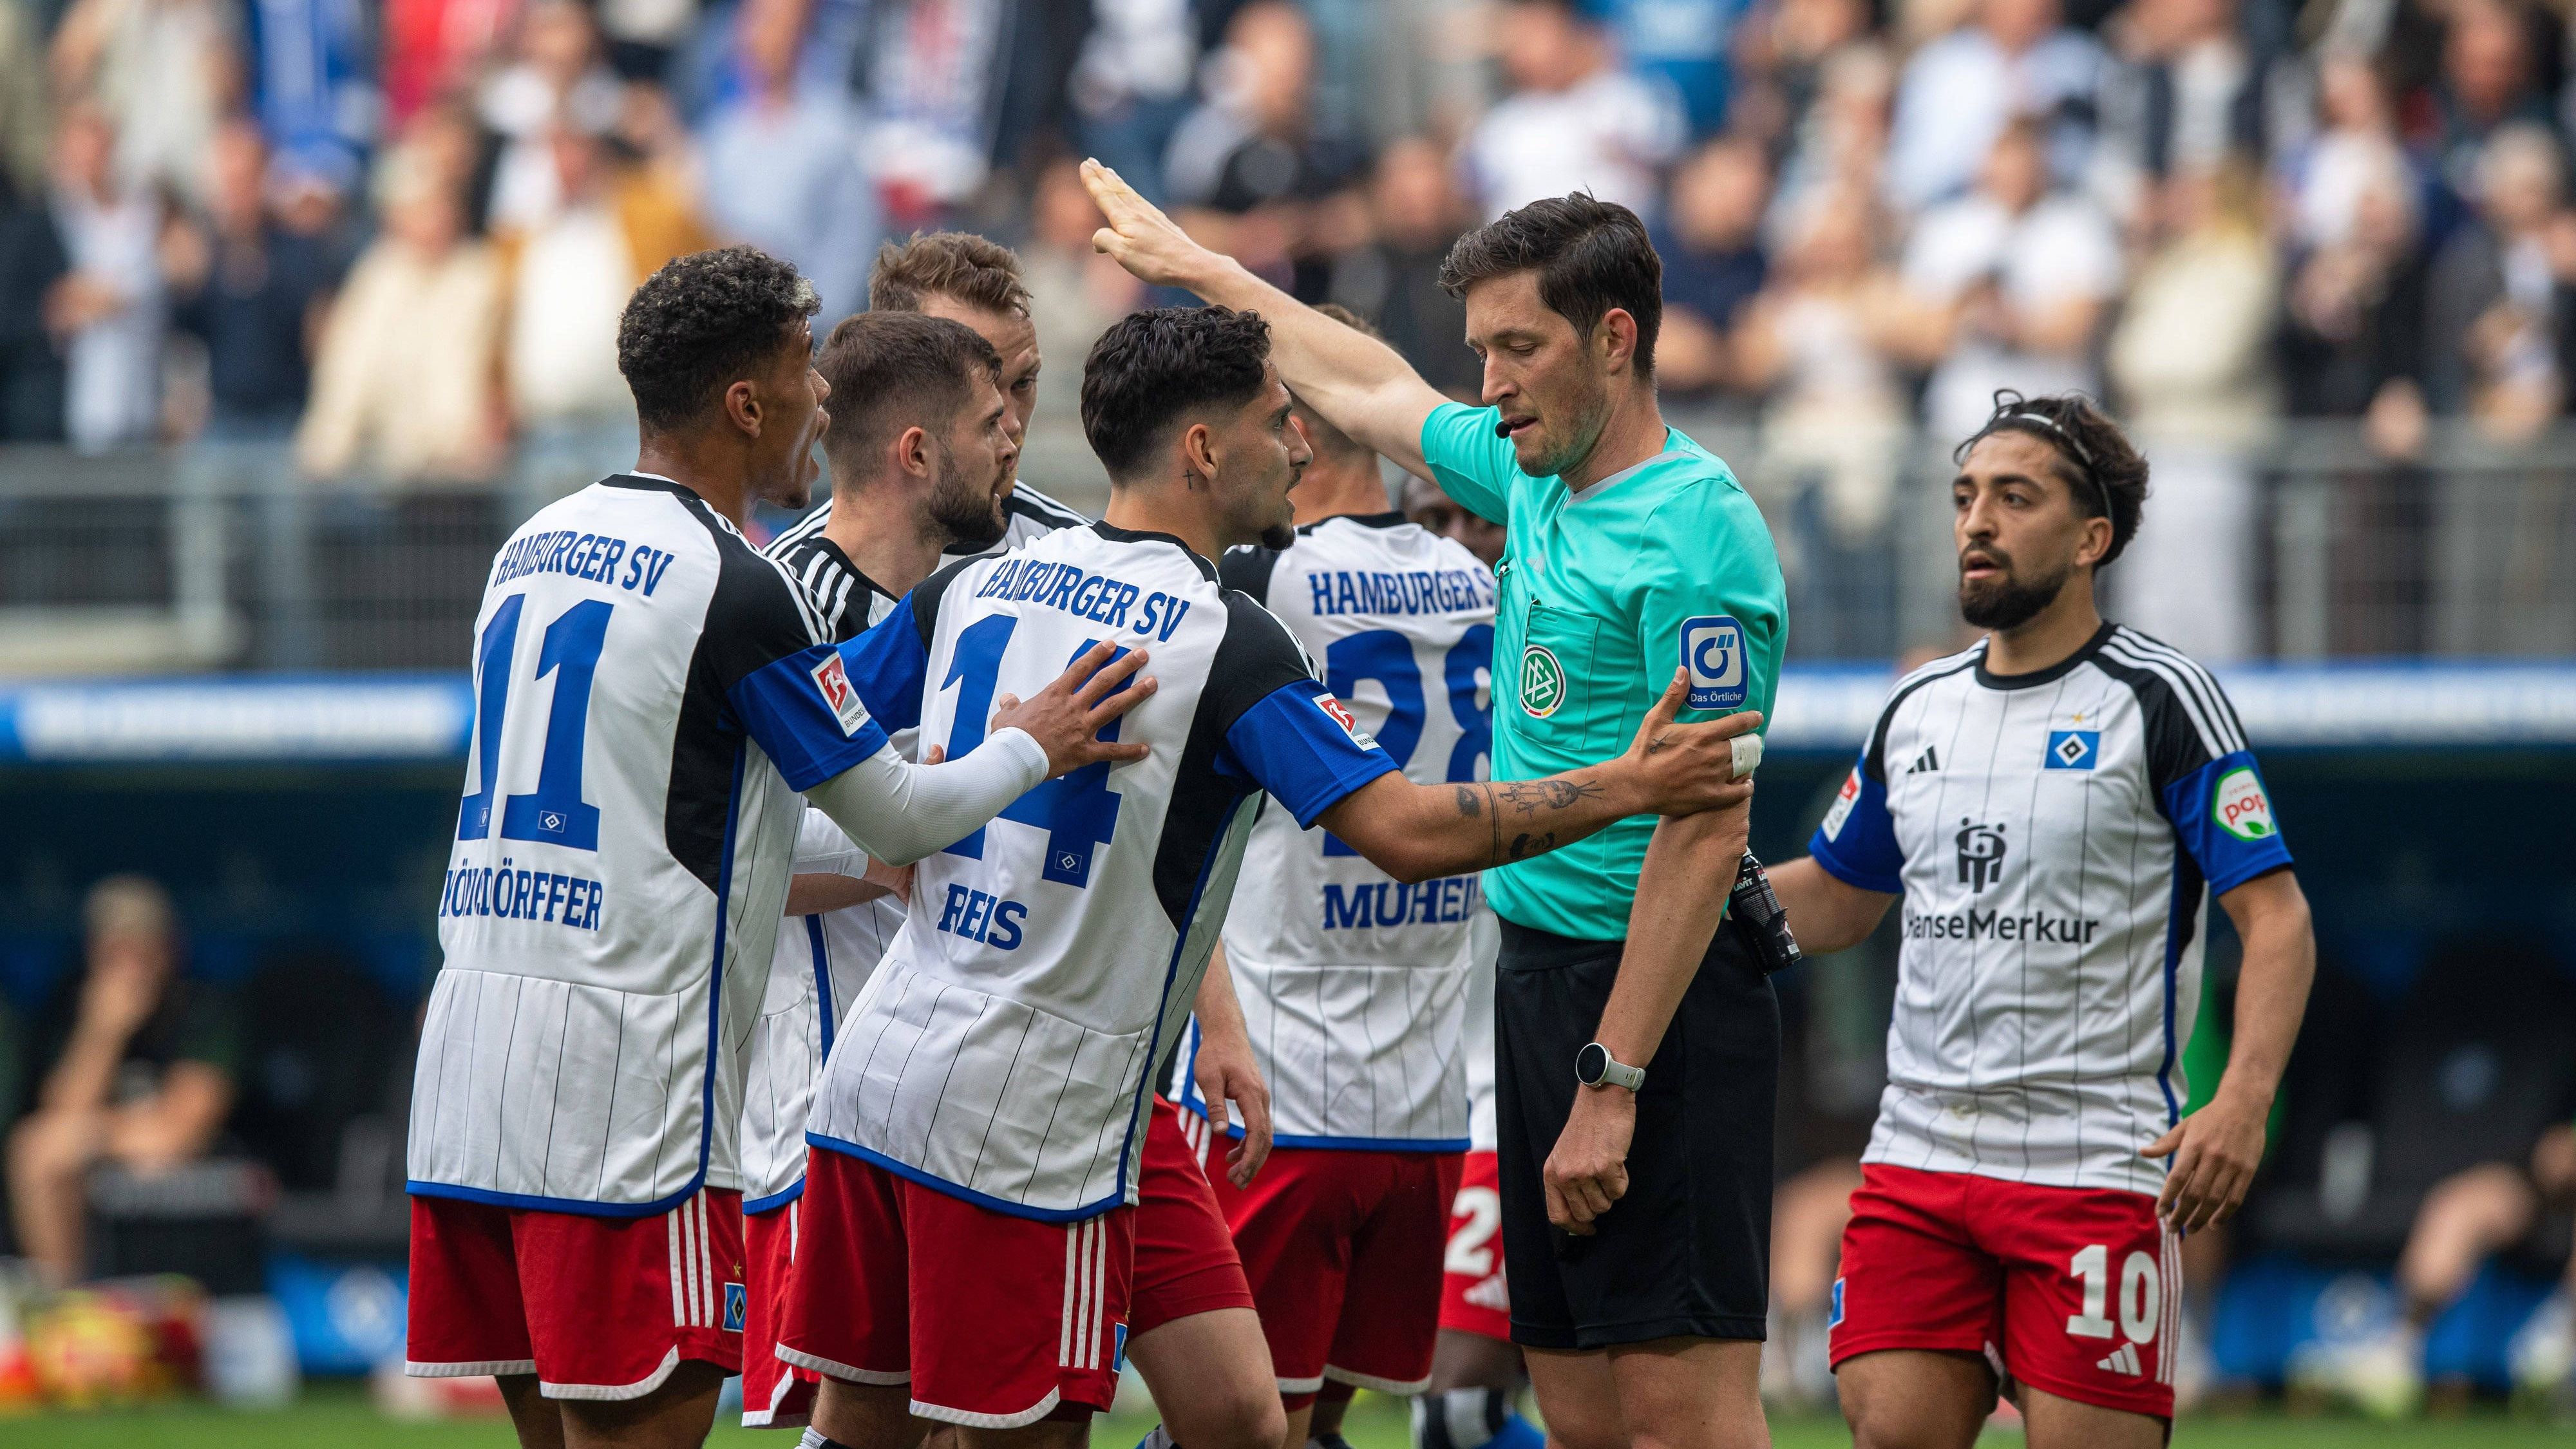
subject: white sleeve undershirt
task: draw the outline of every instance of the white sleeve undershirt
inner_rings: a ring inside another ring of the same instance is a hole
[[[904,761],[889,744],[861,763],[805,791],[806,799],[831,819],[869,857],[896,867],[911,864],[953,843],[983,826],[1013,801],[1048,778],[1048,761],[1043,747],[1024,730],[1005,727],[964,757],[926,766]],[[858,875],[865,865],[858,861],[859,868],[835,873]],[[800,839],[799,868],[804,864]]]

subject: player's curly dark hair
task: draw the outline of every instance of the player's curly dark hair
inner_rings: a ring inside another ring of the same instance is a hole
[[[1211,306],[1157,308],[1132,313],[1112,326],[1096,341],[1085,362],[1080,409],[1086,438],[1114,480],[1135,474],[1171,427],[1198,409],[1250,403],[1261,391],[1270,348],[1268,324],[1255,312]]]
[[[816,290],[791,264],[749,246],[737,245],[678,257],[665,264],[634,291],[620,319],[617,363],[635,398],[640,425],[648,431],[682,427],[704,414],[732,383],[765,369],[799,322],[820,310]]]
[[[1986,423],[1954,449],[1953,462],[1962,462],[1977,442],[1999,431],[2019,432],[2048,443],[2056,454],[2062,477],[2079,512],[2085,517],[2107,517],[2112,525],[2112,542],[2096,568],[2106,567],[2122,553],[2139,528],[2148,492],[2149,465],[2117,425],[2090,398],[2074,393],[2031,398],[2011,389],[1996,390],[1993,411]]]

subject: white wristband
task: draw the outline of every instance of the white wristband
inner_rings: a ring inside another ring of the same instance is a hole
[[[1731,738],[1732,762],[1732,778],[1739,780],[1752,776],[1763,756],[1763,736],[1749,733]]]

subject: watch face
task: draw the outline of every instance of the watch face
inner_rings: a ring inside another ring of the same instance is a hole
[[[1605,1047],[1597,1042],[1585,1045],[1578,1053],[1577,1064],[1578,1081],[1585,1086],[1596,1086],[1604,1079],[1610,1058]]]

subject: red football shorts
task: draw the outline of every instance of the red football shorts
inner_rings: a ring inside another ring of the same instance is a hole
[[[1876,1350],[1907,1349],[1984,1353],[2018,1382],[2070,1400],[2170,1420],[2173,1410],[2172,1368],[2167,1356],[2180,1320],[2179,1240],[2163,1230],[2151,1197],[2137,1192],[2017,1183],[1968,1174],[1929,1172],[1865,1163],[1863,1186],[1853,1193],[1829,1322],[1833,1363]]]
[[[840,1151],[811,1152],[794,1265],[781,1314],[776,1355],[786,1363],[851,1383],[910,1386],[910,1411],[919,1417],[982,1428],[1022,1427],[1065,1409],[1106,1410],[1112,1403],[1125,1346],[1136,1211],[1126,1206],[1074,1222],[1047,1222],[986,1209]]]
[[[747,1293],[739,1192],[709,1188],[664,1215],[627,1219],[513,1208],[428,1195],[412,1198],[406,1373],[424,1377],[536,1374],[545,1397],[627,1401],[657,1390],[682,1359],[712,1362],[729,1374],[740,1371]]]
[[[1139,1165],[1132,1303],[1129,1319],[1132,1336],[1140,1336],[1174,1320],[1224,1308],[1257,1306],[1204,1165],[1208,1158],[1209,1123],[1195,1112],[1185,1112],[1158,1096],[1153,1103]]]
[[[1215,1187],[1254,1294],[1283,1399],[1291,1410],[1304,1406],[1328,1379],[1391,1394],[1418,1394],[1428,1386],[1441,1308],[1443,1242],[1462,1167],[1462,1153],[1279,1147],[1247,1190],[1220,1176]]]
[[[800,1428],[809,1422],[820,1374],[780,1361],[775,1354],[779,1323],[799,1241],[802,1204],[799,1198],[765,1212],[745,1215],[744,1228],[748,1257],[748,1307],[744,1325],[742,1421],[746,1427]]]
[[[1510,1343],[1510,1305],[1501,1240],[1498,1158],[1493,1150],[1475,1150],[1465,1154],[1462,1178],[1450,1211],[1438,1327]]]

